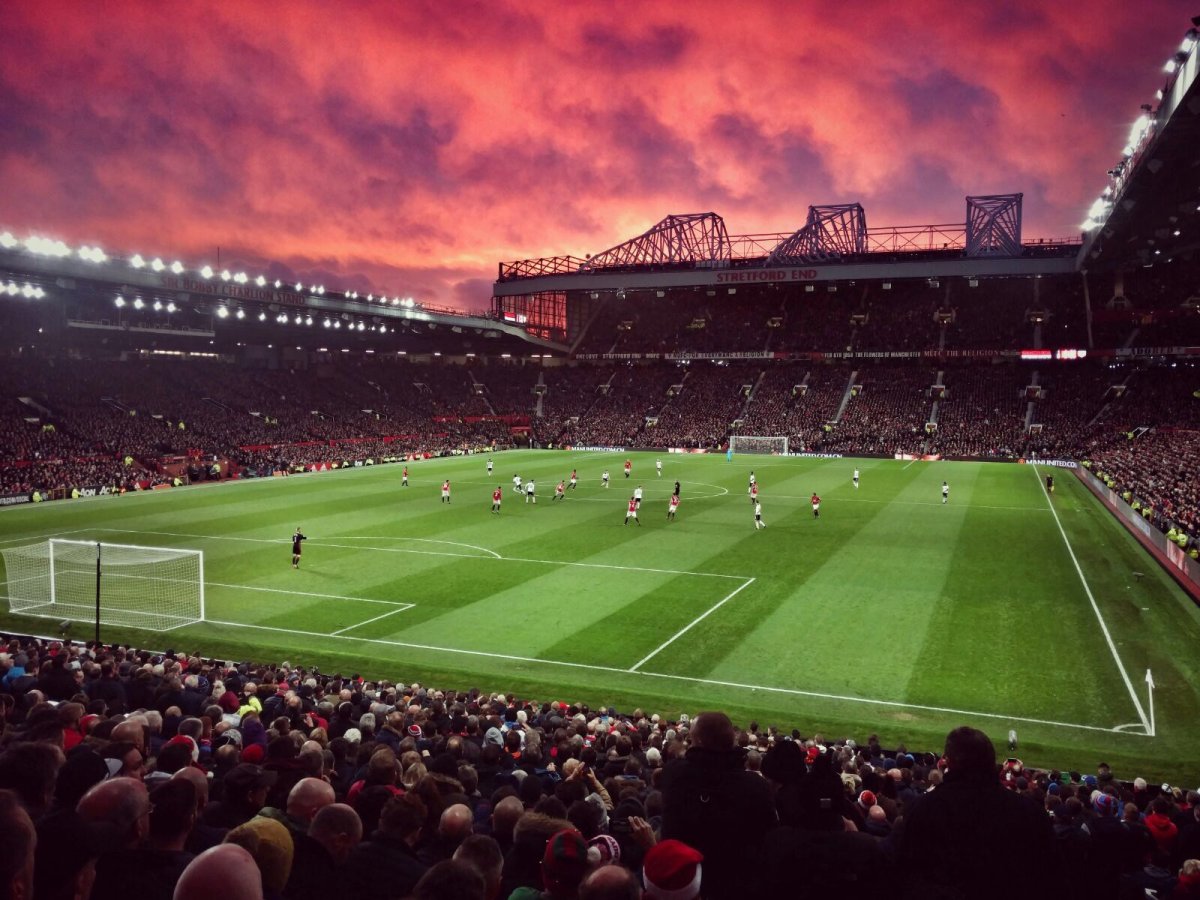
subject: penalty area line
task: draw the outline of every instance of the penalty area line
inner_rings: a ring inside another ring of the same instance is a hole
[[[631,673],[637,672],[643,665],[718,609],[755,581],[755,578],[749,578],[702,614],[690,622],[629,669]]]
[[[404,603],[392,610],[366,620],[353,624],[332,632],[330,636],[338,636],[346,632],[378,621],[382,619],[413,608],[413,604]]]

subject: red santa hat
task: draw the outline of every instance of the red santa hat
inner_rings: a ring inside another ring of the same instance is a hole
[[[645,896],[657,900],[692,900],[700,896],[703,854],[678,840],[668,839],[653,846],[645,855],[643,867],[643,879],[645,886]]]

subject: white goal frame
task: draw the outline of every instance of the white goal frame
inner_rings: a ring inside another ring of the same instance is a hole
[[[5,565],[5,593],[11,614],[94,623],[98,632],[101,625],[123,626],[163,632],[205,620],[204,553],[200,550],[52,538],[42,542],[0,549]]]
[[[780,455],[787,455],[789,451],[789,439],[785,436],[751,435],[733,434],[730,439],[730,448],[733,453]]]

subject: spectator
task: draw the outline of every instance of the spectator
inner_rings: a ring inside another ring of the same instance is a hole
[[[261,875],[253,857],[243,847],[231,844],[224,844],[208,850],[196,857],[185,869],[177,885],[173,900],[212,900],[215,896],[224,900],[264,900]]]

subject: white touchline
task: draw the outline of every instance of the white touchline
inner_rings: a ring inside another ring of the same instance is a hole
[[[644,664],[718,609],[755,581],[755,578],[749,578],[743,583],[699,616],[694,619],[654,650],[630,668],[628,672],[635,672]]]
[[[1143,726],[1148,734],[1150,733],[1149,721],[1125,668],[1118,654],[1115,644],[1065,531],[1051,498],[1045,487],[1035,463],[1031,468],[1048,503],[1054,519],[1079,578],[1083,586],[1107,644]]]
[[[331,636],[337,636],[349,631],[375,622],[387,617],[407,610],[413,608],[413,604],[403,604],[394,609],[364,621],[359,622],[345,627],[331,633]]]
[[[993,719],[1113,734],[1114,728],[999,714],[823,693],[803,690],[752,685],[688,676],[643,671],[635,672],[615,667],[535,658],[481,651],[442,647],[383,639],[359,638],[339,633],[337,640],[505,660],[516,662],[572,668],[648,678],[663,678],[691,683],[783,694],[852,703],[918,710],[962,716]],[[288,628],[206,619],[207,624],[244,628],[327,639],[331,635]]]

